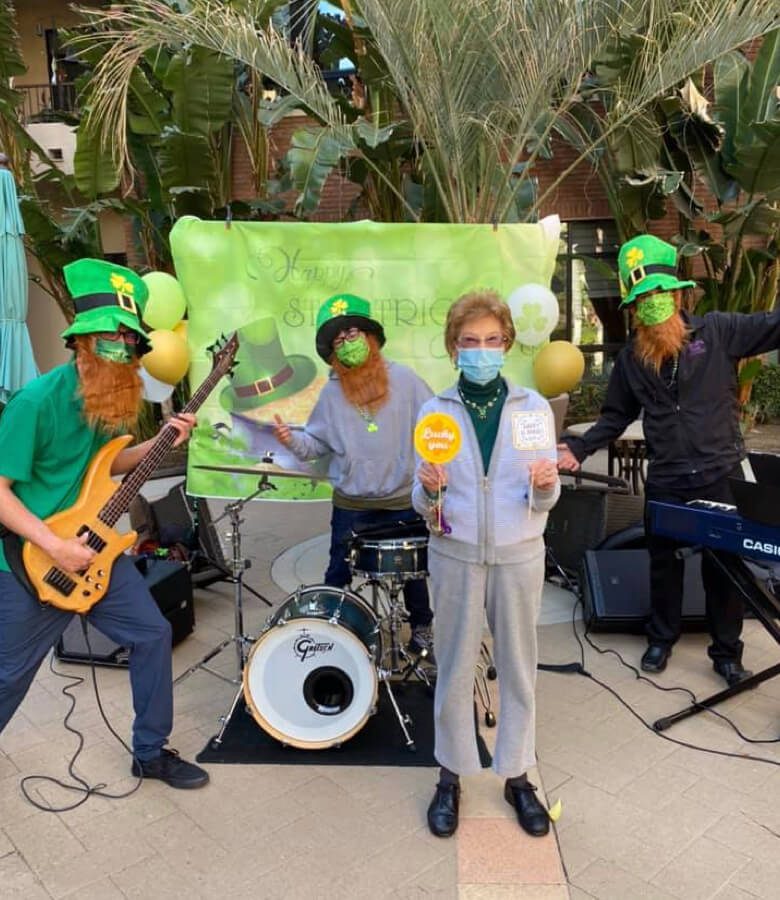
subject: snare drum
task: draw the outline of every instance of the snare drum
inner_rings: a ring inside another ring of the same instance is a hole
[[[404,580],[418,579],[427,577],[427,552],[428,540],[427,536],[416,536],[400,538],[366,538],[358,535],[353,539],[349,553],[349,564],[353,573],[373,578],[378,578],[389,575]]]
[[[377,668],[382,655],[382,641],[378,619],[369,605],[358,595],[348,590],[323,585],[301,588],[287,598],[269,621],[268,627],[251,649],[243,674],[243,689],[247,705],[258,724],[269,734],[285,744],[307,749],[323,749],[340,745],[358,732],[375,710],[378,690]]]

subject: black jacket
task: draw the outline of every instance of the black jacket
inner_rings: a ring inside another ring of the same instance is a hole
[[[617,438],[642,410],[648,465],[647,483],[655,487],[701,486],[716,480],[732,469],[745,455],[739,422],[737,364],[740,358],[767,352],[780,346],[780,308],[770,313],[742,314],[711,312],[702,317],[683,315],[690,329],[689,340],[681,353],[677,373],[664,367],[659,375],[637,360],[632,340],[618,355],[608,384],[606,397],[598,421],[581,437],[568,435],[562,438],[579,461]]]

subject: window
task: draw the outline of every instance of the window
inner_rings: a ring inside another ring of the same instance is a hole
[[[613,361],[627,338],[627,317],[618,307],[621,300],[617,270],[617,255],[620,244],[613,220],[570,221],[562,224],[560,247],[552,287],[559,299],[560,311],[559,324],[551,339],[568,339],[583,351],[586,361],[584,381],[599,381],[607,378]]]

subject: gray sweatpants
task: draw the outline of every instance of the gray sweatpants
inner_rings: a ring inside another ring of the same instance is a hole
[[[535,764],[535,693],[537,654],[536,629],[545,570],[544,544],[539,538],[539,554],[527,562],[503,565],[481,565],[462,562],[442,555],[430,548],[428,560],[434,612],[435,650],[437,669],[434,710],[435,722],[435,757],[439,764],[460,775],[475,774],[481,770],[477,747],[474,708],[474,682],[483,632],[485,611],[494,641],[493,651],[498,677],[500,707],[493,767],[495,772],[506,777],[520,776]]]

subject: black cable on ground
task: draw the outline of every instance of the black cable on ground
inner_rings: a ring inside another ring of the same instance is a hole
[[[565,582],[565,588],[574,595],[575,601],[572,611],[572,630],[580,649],[580,661],[561,664],[539,664],[538,669],[551,672],[580,674],[590,679],[609,693],[635,718],[654,735],[673,744],[709,754],[764,763],[775,766],[780,766],[780,761],[750,754],[719,750],[698,745],[672,737],[655,729],[651,723],[647,721],[614,689],[589,672],[585,665],[585,646],[576,628],[576,614],[578,606],[584,608],[580,592],[564,570],[557,567]],[[748,743],[762,744],[780,742],[780,738],[770,739],[753,739],[746,737],[728,717],[709,707],[701,706],[694,693],[687,688],[678,686],[664,687],[642,674],[637,668],[625,661],[618,651],[610,648],[600,648],[588,637],[589,625],[586,621],[583,636],[591,648],[603,655],[614,654],[622,664],[633,672],[636,678],[649,684],[658,690],[668,692],[678,691],[687,694],[691,699],[692,704],[728,723],[742,740]]]
[[[143,780],[143,775],[137,776],[136,784],[128,791],[118,794],[112,794],[105,791],[106,783],[100,783],[93,786],[75,773],[74,766],[84,746],[84,735],[68,722],[76,708],[76,697],[71,693],[72,689],[84,683],[84,677],[58,672],[54,667],[54,655],[53,650],[49,662],[50,671],[59,678],[66,679],[69,683],[63,687],[61,693],[70,699],[70,707],[63,721],[64,727],[78,738],[78,746],[68,764],[68,773],[75,783],[70,784],[48,775],[30,775],[21,779],[20,786],[23,794],[30,804],[42,811],[57,812],[66,812],[79,807],[94,795],[110,799],[122,799],[130,796],[138,790]],[[65,790],[82,794],[81,798],[72,804],[58,807],[44,804],[33,798],[30,785],[39,782],[51,783]],[[109,722],[102,705],[97,684],[96,669],[88,634],[86,617],[81,616],[81,623],[89,655],[94,692],[101,717],[110,732],[131,756],[134,761],[138,762],[132,750],[117,733]]]

